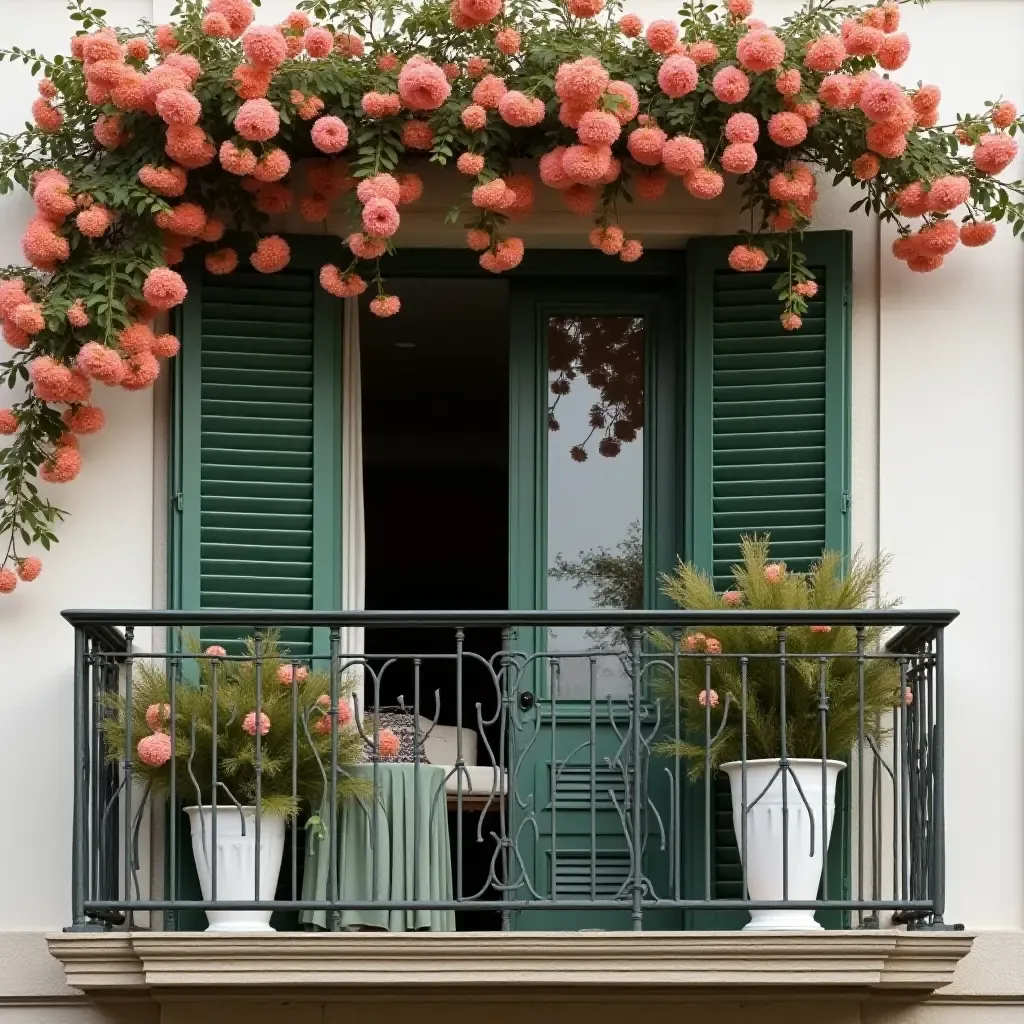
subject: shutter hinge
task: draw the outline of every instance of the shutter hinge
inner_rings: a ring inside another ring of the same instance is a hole
[[[851,497],[850,492],[843,490],[841,497],[841,512],[844,514],[849,513],[851,506]]]
[[[183,493],[179,491],[174,494],[171,500],[172,505],[175,511],[179,512],[179,513],[183,511],[184,504],[183,499]]]

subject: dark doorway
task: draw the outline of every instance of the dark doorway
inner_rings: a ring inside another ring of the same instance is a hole
[[[508,395],[509,389],[508,286],[501,280],[407,279],[388,282],[402,302],[401,316],[383,320],[371,315],[365,303],[360,312],[366,548],[366,605],[368,609],[504,609],[508,607]],[[449,812],[454,875],[461,857],[462,895],[496,900],[497,890],[484,891],[494,850],[488,821],[478,830],[480,812],[463,810],[461,830],[453,812]],[[477,762],[491,764],[487,749],[499,751],[498,724],[479,726],[477,704],[483,721],[497,717],[498,695],[486,667],[464,660],[461,725],[477,733]],[[367,655],[454,653],[455,639],[452,629],[377,629],[366,631]],[[421,672],[421,714],[434,718],[434,691],[440,692],[438,723],[454,727],[457,721],[455,671],[452,661],[424,661]],[[380,681],[381,706],[413,703],[413,665],[409,661],[391,666]],[[489,659],[502,647],[499,629],[468,629],[464,649]],[[498,913],[467,912],[457,914],[458,929],[489,929],[501,926]]]

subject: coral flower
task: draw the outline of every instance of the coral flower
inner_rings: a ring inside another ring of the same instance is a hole
[[[478,131],[485,127],[487,118],[487,112],[483,107],[477,104],[471,104],[463,109],[460,116],[463,126],[470,131]]]
[[[748,113],[737,113],[730,116],[726,124],[725,131],[726,139],[732,143],[753,143],[757,141],[760,131],[759,123],[756,117]]]
[[[780,322],[784,330],[789,331],[799,330],[803,324],[802,318],[797,314],[793,312],[786,312],[780,315]]]
[[[255,738],[258,729],[260,736],[266,736],[271,727],[271,720],[264,712],[259,713],[259,724],[257,728],[257,717],[255,712],[249,712],[244,718],[241,726],[244,732]]]
[[[799,145],[806,139],[808,132],[807,123],[798,115],[791,112],[782,112],[772,115],[768,123],[768,133],[771,139],[779,145],[787,148]]]
[[[621,250],[625,240],[621,227],[614,225],[606,227],[596,227],[590,232],[589,239],[591,245],[607,255],[617,255]]]
[[[301,683],[308,679],[309,672],[307,668],[303,666],[294,666],[290,664],[280,665],[276,674],[277,680],[283,685],[291,686],[294,681]]]
[[[668,186],[668,179],[661,169],[643,172],[634,179],[636,192],[638,198],[645,201],[658,201],[666,194]]]
[[[592,185],[599,183],[608,170],[611,157],[610,147],[604,146],[574,145],[567,148],[563,156],[563,165],[566,175],[577,184]]]
[[[367,234],[379,238],[387,238],[393,235],[398,229],[400,222],[400,216],[394,203],[385,198],[371,198],[364,207],[362,213],[362,224]]]
[[[29,556],[19,560],[18,564],[17,573],[18,577],[24,582],[32,582],[39,576],[42,570],[42,563],[40,559],[34,556]]]
[[[750,172],[756,165],[758,157],[755,147],[749,143],[732,143],[723,150],[720,159],[722,168],[729,173],[736,174],[745,174]]]
[[[376,61],[377,67],[384,72],[390,72],[396,70],[399,65],[399,58],[393,53],[387,52],[377,56]]]
[[[906,150],[908,141],[903,131],[895,130],[886,123],[882,122],[870,126],[865,137],[868,148],[883,157],[891,159],[901,157]]]
[[[265,69],[260,69],[244,63],[235,68],[232,75],[233,87],[240,98],[247,100],[262,98],[267,94],[272,76],[272,72]]]
[[[244,101],[233,122],[236,130],[241,137],[249,141],[265,142],[276,136],[280,128],[280,118],[276,109],[266,99],[261,98]],[[337,123],[344,125],[336,118]]]
[[[688,56],[676,54],[668,57],[662,64],[658,73],[658,83],[662,91],[671,98],[677,99],[692,92],[696,88],[699,78],[699,73],[696,63]]]
[[[335,39],[329,30],[321,27],[310,27],[303,35],[303,45],[306,52],[311,58],[320,59],[329,56],[333,49]]]
[[[22,248],[27,260],[34,266],[43,270],[53,270],[57,262],[62,262],[68,258],[70,251],[67,240],[55,232],[53,224],[44,218],[32,218],[22,238]]]
[[[125,369],[123,361],[116,351],[98,342],[92,341],[82,346],[76,357],[76,367],[85,376],[99,381],[110,386],[118,385],[123,378]]]
[[[498,50],[507,56],[512,56],[519,52],[521,45],[521,37],[520,33],[511,28],[507,27],[500,30],[495,37],[495,44]]]
[[[154,768],[162,767],[170,760],[172,752],[172,742],[170,737],[163,733],[154,733],[139,740],[136,748],[139,760],[146,766]]]
[[[932,184],[927,194],[928,209],[933,212],[948,213],[965,202],[970,198],[971,186],[969,178],[958,175],[951,175],[938,178]]]
[[[622,81],[610,81],[606,89],[606,95],[612,98],[614,103],[613,113],[623,126],[636,117],[639,106],[639,98],[634,88],[630,83]]]
[[[401,142],[407,149],[423,151],[429,151],[434,143],[435,134],[433,128],[425,121],[413,119],[405,122],[402,127],[401,134]]]
[[[521,263],[525,250],[523,240],[517,237],[511,237],[498,241],[493,250],[482,253],[479,260],[481,267],[493,273],[500,273],[513,269]]]
[[[101,115],[94,124],[93,129],[94,136],[101,146],[109,150],[117,149],[127,139],[127,135],[122,131],[122,123],[120,115]]]
[[[369,238],[361,233],[352,233],[346,238],[346,243],[357,258],[369,260],[378,258],[386,252],[386,244],[383,240]]]
[[[617,118],[607,111],[594,110],[584,113],[580,119],[577,131],[580,142],[586,145],[597,146],[609,146],[617,140],[621,132],[621,126]]]
[[[698,702],[701,707],[707,707],[709,704],[711,708],[716,708],[720,700],[718,693],[713,689],[706,689],[700,691],[698,695]]]
[[[410,59],[398,74],[398,91],[404,105],[410,109],[428,111],[437,109],[446,101],[451,92],[451,86],[443,70],[435,65],[427,62],[415,63]]]
[[[796,95],[800,92],[801,86],[801,75],[799,70],[794,68],[779,73],[776,77],[776,89],[782,96],[791,97]]]
[[[258,69],[274,70],[288,58],[288,45],[280,29],[272,26],[260,26],[256,25],[248,28],[243,35],[241,42],[243,51],[250,64]]]
[[[45,461],[40,471],[40,478],[50,483],[67,483],[75,479],[81,470],[82,466],[82,456],[77,450],[69,446],[62,445],[57,447],[52,456]]]
[[[1004,101],[992,107],[991,114],[992,123],[996,127],[1002,129],[1008,128],[1016,121],[1018,112],[1016,105],[1008,101]]]
[[[892,81],[885,79],[881,79],[869,83],[862,89],[859,102],[859,106],[869,119],[875,122],[882,122],[888,120],[898,113],[903,106],[906,98],[903,89]]]
[[[473,102],[486,109],[496,109],[501,98],[505,95],[507,88],[504,80],[494,75],[489,74],[482,78],[473,89],[472,96]]]
[[[557,70],[555,78],[555,92],[561,101],[591,108],[598,103],[610,81],[610,77],[597,58],[585,57],[574,62],[561,64]]]
[[[352,57],[357,58],[363,56],[365,50],[365,46],[362,39],[357,35],[353,33],[339,33],[335,36],[334,47],[335,51],[344,57]]]
[[[221,165],[228,173],[243,177],[253,173],[257,165],[257,158],[255,153],[251,150],[240,148],[229,140],[222,143],[219,152],[219,160]]]
[[[140,170],[138,175],[141,183],[155,193],[165,197],[176,197],[183,194],[187,185],[187,172],[179,166],[159,167],[147,163]]]
[[[16,307],[12,318],[14,325],[20,330],[30,335],[38,333],[44,328],[45,324],[41,306],[34,302],[26,302]]]
[[[148,727],[155,732],[161,732],[170,719],[170,705],[166,703],[155,703],[148,706],[145,713],[145,717]]]
[[[877,52],[878,62],[885,69],[891,71],[897,70],[903,66],[909,57],[911,49],[911,44],[908,36],[903,32],[883,38]]]
[[[684,184],[688,192],[696,198],[707,200],[713,199],[720,195],[724,189],[724,180],[720,174],[708,168],[699,168],[684,177]]]
[[[666,54],[670,52],[678,39],[679,27],[675,22],[667,20],[654,20],[647,28],[645,37],[650,48],[656,52]]]
[[[377,736],[377,751],[381,759],[390,760],[398,756],[400,749],[400,743],[397,736],[389,729],[383,728]],[[380,315],[393,315],[389,312],[377,314]]]
[[[175,50],[180,45],[173,26],[169,24],[163,24],[157,26],[154,33],[154,39],[158,50],[162,53],[169,53]]]
[[[537,125],[543,120],[545,113],[545,104],[538,98],[531,98],[518,91],[508,91],[498,101],[497,109],[500,116],[506,123],[513,127],[531,127]]]
[[[851,167],[854,177],[862,181],[867,181],[876,177],[880,170],[880,163],[878,157],[871,153],[864,153],[853,161]]]
[[[623,245],[618,255],[620,260],[627,263],[633,263],[640,259],[643,254],[643,245],[637,240],[627,240]]]
[[[471,202],[477,208],[495,211],[499,211],[514,202],[514,194],[509,195],[509,191],[504,181],[499,178],[475,187],[472,192]]]
[[[400,97],[395,93],[368,92],[361,98],[361,105],[364,112],[368,117],[375,118],[391,117],[398,113],[401,104]]]
[[[330,115],[320,117],[314,122],[311,132],[311,139],[315,147],[322,152],[330,154],[339,152],[347,146],[349,139],[348,128],[340,118]]]
[[[165,150],[168,156],[185,168],[192,169],[205,166],[214,160],[217,150],[208,140],[205,133],[200,126],[173,126],[167,127]]]
[[[540,179],[547,186],[559,190],[568,188],[572,185],[572,181],[565,172],[562,162],[566,147],[560,146],[540,157],[538,168]]]
[[[604,9],[605,4],[605,0],[567,0],[567,6],[570,13],[579,18],[584,19],[594,17]]]
[[[14,413],[11,409],[0,409],[0,435],[12,435],[18,430],[18,420]]]
[[[637,15],[633,13],[627,13],[620,18],[617,24],[620,32],[628,38],[635,38],[639,36],[643,30],[643,23],[641,18]]]
[[[466,241],[469,248],[475,251],[482,251],[490,247],[491,239],[489,232],[485,230],[475,228],[467,230],[466,235]]]
[[[807,298],[812,298],[816,296],[818,291],[818,286],[816,282],[810,280],[797,283],[793,288],[793,291],[800,296]]]
[[[381,198],[386,199],[396,206],[400,200],[400,186],[398,182],[391,174],[381,173],[365,179],[360,183],[357,189],[357,197],[361,203],[366,203],[373,198]]]
[[[127,391],[142,391],[149,387],[160,375],[160,365],[152,352],[141,352],[125,360],[124,375],[121,379],[121,386]]]
[[[158,227],[178,235],[195,238],[202,232],[207,220],[207,214],[197,203],[185,202],[173,207],[169,210],[157,214],[154,219]]]
[[[61,128],[64,118],[62,112],[52,106],[44,99],[40,97],[34,101],[31,108],[34,121],[41,130],[48,133],[55,133]]]
[[[806,67],[815,72],[825,73],[838,71],[848,56],[843,40],[838,37],[830,35],[824,35],[811,42],[806,49],[804,61]]]
[[[0,571],[0,593],[5,594],[11,593],[15,590],[18,580],[14,571],[5,568]]]
[[[250,258],[250,263],[259,273],[275,273],[283,269],[288,263],[290,259],[290,248],[284,239],[276,235],[261,238]]]
[[[974,149],[973,158],[975,164],[982,172],[992,175],[999,174],[1011,164],[1017,155],[1018,145],[1015,139],[1004,133],[992,133],[981,136]]]
[[[750,83],[746,74],[737,67],[731,65],[723,68],[715,75],[712,81],[712,90],[716,98],[723,103],[735,104],[743,101],[749,93]]]
[[[996,225],[992,222],[970,222],[963,225],[960,229],[960,240],[966,247],[978,247],[986,244],[992,240],[996,233]]]
[[[578,184],[575,184],[561,191],[562,200],[566,207],[577,216],[588,216],[593,212],[601,192],[596,188]]]
[[[698,67],[703,67],[715,63],[719,57],[719,50],[716,44],[708,40],[703,40],[691,44],[688,49],[688,54]]]
[[[730,252],[728,256],[729,266],[734,270],[742,272],[760,272],[767,266],[768,260],[767,254],[761,248],[745,245],[737,245]]]
[[[483,168],[485,163],[485,159],[481,154],[467,153],[460,154],[456,162],[457,171],[472,176],[478,175]]]
[[[785,56],[785,44],[775,33],[769,30],[748,31],[737,43],[737,58],[741,66],[756,73],[760,73],[775,70],[780,66]]]
[[[742,604],[744,595],[741,591],[733,590],[727,590],[722,595],[723,602],[729,607],[737,607]]]
[[[169,334],[162,334],[154,337],[151,349],[152,354],[160,358],[170,359],[176,356],[180,350],[180,343],[175,335]]]
[[[382,295],[373,299],[369,304],[370,311],[376,316],[383,318],[394,316],[400,311],[401,305],[399,297],[391,295]],[[382,742],[387,730],[382,730],[381,737]]]
[[[156,111],[166,124],[193,125],[198,122],[202,113],[202,107],[198,99],[183,88],[171,88],[161,91],[155,100]]]
[[[88,325],[90,321],[81,299],[76,299],[72,305],[68,308],[66,315],[68,322],[73,328],[80,329]]]
[[[265,152],[264,156],[257,162],[251,173],[256,180],[265,183],[275,182],[281,180],[289,173],[291,166],[291,161],[287,153],[282,148],[275,148]]]
[[[663,148],[667,139],[666,133],[659,128],[651,126],[634,129],[629,135],[627,141],[627,147],[630,153],[637,162],[649,166],[655,166],[661,162]]]
[[[842,26],[842,39],[844,48],[849,55],[863,57],[872,56],[878,53],[884,41],[884,36],[880,29],[850,20],[845,20]]]
[[[822,104],[832,109],[847,109],[854,105],[854,95],[853,80],[852,76],[841,74],[836,74],[825,77],[820,84],[817,95]]]
[[[224,247],[206,255],[204,262],[205,267],[213,275],[225,275],[234,272],[238,264],[238,254],[233,248]]]
[[[88,238],[98,238],[105,234],[113,222],[114,218],[113,214],[103,206],[96,204],[78,213],[75,219],[75,223],[79,231]]]
[[[662,150],[662,162],[667,172],[680,176],[685,176],[705,164],[705,150],[703,145],[699,140],[685,136],[676,136],[666,142]],[[739,117],[748,117],[751,115],[733,115]]]
[[[959,241],[959,231],[955,222],[948,220],[943,220],[924,226],[917,235],[917,247],[919,254],[927,256],[945,256],[952,252],[955,248]]]
[[[183,302],[187,294],[187,288],[183,279],[177,272],[164,267],[157,267],[149,272],[143,286],[143,296],[148,304],[159,310],[167,310]]]
[[[224,15],[216,13],[207,13],[201,24],[201,29],[204,35],[211,38],[227,38],[232,35],[230,23]]]
[[[780,582],[785,574],[785,567],[784,563],[771,563],[764,566],[763,574],[765,581],[770,584],[774,584]]]

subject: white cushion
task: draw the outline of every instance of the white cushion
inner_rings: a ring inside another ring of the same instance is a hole
[[[424,752],[430,763],[440,765],[453,765],[458,761],[459,741],[459,728],[452,726],[437,725],[432,727],[430,720],[420,716],[420,730],[426,737],[424,744]],[[477,765],[477,733],[470,729],[464,727],[461,731],[462,749],[462,760],[465,765]]]

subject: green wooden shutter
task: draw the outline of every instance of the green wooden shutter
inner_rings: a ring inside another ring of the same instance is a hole
[[[179,607],[313,610],[338,607],[340,598],[340,507],[341,303],[320,289],[315,274],[327,255],[303,239],[294,249],[288,269],[272,276],[241,269],[227,276],[214,276],[193,265],[188,275],[189,291],[181,321],[182,347],[177,390],[178,489],[176,600]],[[281,642],[295,658],[325,651],[321,630],[295,628],[282,631]],[[231,647],[246,630],[211,628],[202,631],[202,641]]]
[[[849,551],[849,315],[851,236],[846,232],[807,233],[803,245],[819,286],[800,331],[783,331],[778,300],[772,286],[781,272],[777,266],[757,274],[736,273],[727,266],[727,255],[739,238],[700,238],[687,246],[688,309],[691,334],[689,485],[691,515],[687,526],[688,558],[713,575],[718,589],[729,587],[732,567],[739,559],[742,534],[771,534],[772,556],[803,572],[826,550]],[[724,779],[712,785],[712,895],[716,898],[741,898],[741,864],[731,821],[731,797]],[[704,897],[704,788],[702,783],[685,792],[689,885],[695,897]],[[844,792],[839,793],[830,857],[830,895],[837,898],[844,887],[849,840]],[[690,925],[701,928],[740,927],[748,915],[698,913]]]

